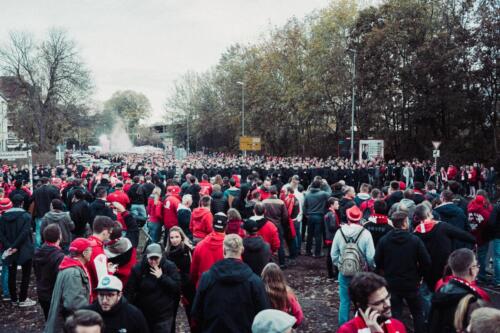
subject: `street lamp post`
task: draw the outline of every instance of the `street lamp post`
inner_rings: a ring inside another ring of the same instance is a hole
[[[241,136],[243,137],[245,134],[245,118],[244,107],[245,89],[245,83],[241,81],[235,82],[242,87],[242,94],[241,111],[242,115],[240,116],[242,117],[241,124]],[[246,158],[246,150],[245,151],[244,149],[243,154]]]
[[[353,49],[348,49],[348,51],[353,53],[353,57],[352,76],[352,100],[351,121],[351,145],[350,149],[351,157],[351,164],[354,164],[354,127],[355,105],[355,87],[356,65],[356,61],[357,51]]]

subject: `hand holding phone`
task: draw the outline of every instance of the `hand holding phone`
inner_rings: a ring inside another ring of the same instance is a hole
[[[364,312],[360,307],[358,310],[359,313],[365,322],[365,323],[370,330],[371,333],[383,333],[384,331],[381,326],[381,322],[380,324],[378,320],[380,316],[380,315],[377,311],[368,306],[366,310]]]

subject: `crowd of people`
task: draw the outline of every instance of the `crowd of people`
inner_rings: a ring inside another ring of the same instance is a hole
[[[496,195],[496,171],[481,165],[442,167],[438,173],[429,161],[361,161],[353,165],[343,159],[288,158],[222,155],[205,155],[196,153],[181,161],[162,155],[120,154],[95,156],[112,163],[87,165],[69,154],[63,166],[35,166],[33,173],[36,184],[30,189],[27,169],[4,165],[0,179],[0,242],[2,246],[2,299],[22,308],[38,305],[28,295],[31,272],[35,273],[37,300],[45,319],[45,332],[80,332],[85,328],[98,332],[175,332],[178,313],[183,307],[191,332],[291,332],[308,319],[294,290],[287,283],[284,271],[296,265],[298,256],[320,259],[333,288],[338,287],[338,332],[407,332],[402,320],[405,303],[411,314],[414,332],[495,332],[500,329],[500,310],[492,308],[484,286],[500,290],[500,205],[493,202]],[[18,265],[21,269],[21,283],[17,284]]]

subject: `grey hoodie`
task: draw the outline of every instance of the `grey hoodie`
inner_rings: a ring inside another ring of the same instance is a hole
[[[340,232],[341,229],[346,238],[356,238],[360,232],[364,232],[360,236],[357,243],[359,250],[364,254],[366,262],[370,268],[374,268],[375,264],[374,263],[375,248],[374,247],[373,239],[369,231],[358,224],[349,223],[347,224],[342,224],[340,229],[338,229],[334,237],[331,250],[331,257],[334,265],[338,266],[342,258],[342,253],[346,245],[346,243]]]
[[[70,244],[71,240],[71,231],[73,231],[75,227],[74,223],[71,219],[69,212],[65,212],[61,211],[51,210],[44,215],[42,219],[41,229],[42,235],[44,229],[50,224],[54,223],[58,224],[61,230],[62,234],[61,247],[64,248]]]

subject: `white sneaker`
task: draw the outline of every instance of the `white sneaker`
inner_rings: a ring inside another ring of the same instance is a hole
[[[28,307],[36,305],[36,301],[29,299],[31,298],[26,298],[26,300],[22,302],[19,302],[18,306],[21,307]]]

